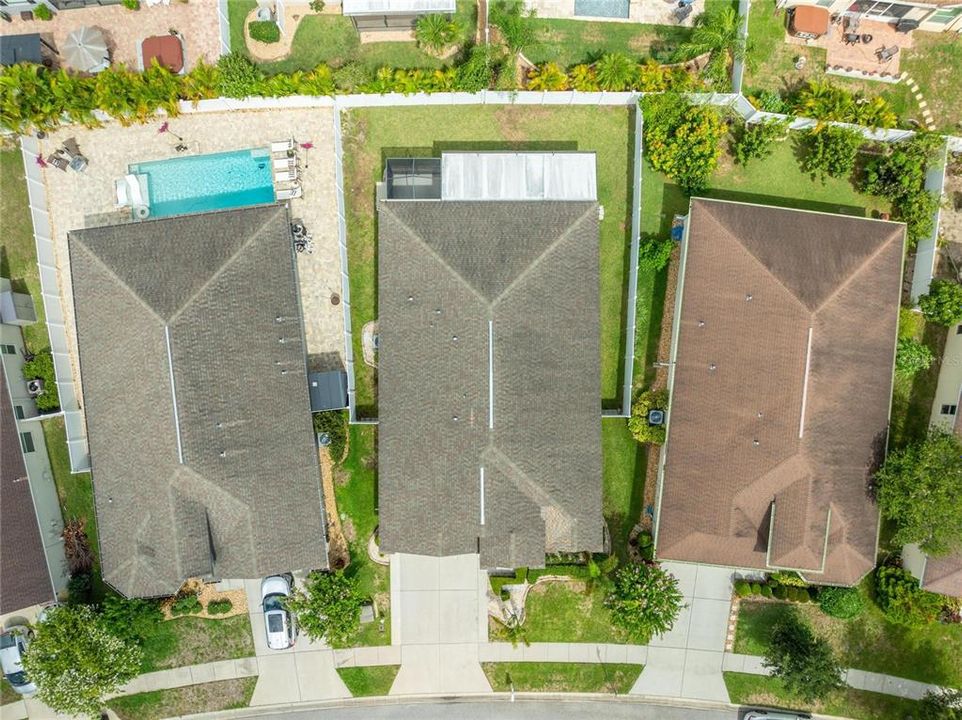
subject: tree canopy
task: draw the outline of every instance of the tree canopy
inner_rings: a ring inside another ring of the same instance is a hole
[[[788,691],[797,695],[807,702],[813,702],[822,699],[842,686],[841,668],[831,648],[825,640],[816,636],[811,629],[796,613],[792,612],[776,624],[772,632],[771,643],[763,664],[771,670],[772,676],[780,678]]]
[[[878,500],[883,516],[895,522],[897,529],[891,541],[895,544],[917,543],[927,553],[938,556],[962,549],[962,442],[954,435],[936,428],[923,440],[891,453],[876,475],[878,486]]]
[[[308,576],[304,591],[296,590],[287,601],[287,606],[290,611],[296,614],[299,625],[310,638],[317,640],[324,638],[334,646],[345,645],[358,630],[360,625],[360,607],[362,599],[358,591],[356,578],[345,575],[343,571],[327,572],[315,572]]]
[[[38,687],[37,697],[57,712],[72,715],[99,716],[105,697],[118,690],[137,675],[140,669],[141,651],[137,646],[122,639],[111,633],[91,607],[84,605],[60,605],[49,610],[44,620],[36,626],[35,637],[23,659],[24,668],[28,676]]]
[[[936,279],[932,281],[929,292],[919,297],[919,307],[927,320],[946,326],[950,326],[962,320],[962,285],[949,280]]]
[[[682,605],[683,596],[679,590],[677,579],[658,565],[631,563],[619,569],[616,573],[612,590],[606,600],[606,605],[611,609],[613,622],[628,631],[633,638],[647,641],[654,634],[663,634],[671,629]]]

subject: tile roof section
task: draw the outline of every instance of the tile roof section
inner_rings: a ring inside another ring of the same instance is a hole
[[[802,570],[815,582],[852,584],[874,566],[879,511],[867,493],[870,476],[884,451],[887,435],[904,238],[903,224],[695,198],[691,205],[675,361],[657,540],[658,557],[760,569],[784,565]]]
[[[20,610],[37,604],[53,601],[55,597],[21,448],[21,444],[4,370],[0,369],[0,615]],[[40,425],[35,423],[36,432],[40,431]]]
[[[483,567],[542,566],[547,552],[602,549],[599,346],[598,211],[595,202],[488,202],[388,201],[379,203],[379,500],[382,550],[440,556],[480,551]]]
[[[129,596],[153,596],[173,593],[188,576],[252,578],[289,570],[327,567],[326,529],[308,395],[304,338],[287,210],[279,205],[249,208],[73,231],[69,236],[79,350],[105,581]]]

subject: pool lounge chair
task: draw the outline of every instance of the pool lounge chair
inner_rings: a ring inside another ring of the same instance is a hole
[[[296,166],[287,170],[275,172],[274,176],[275,182],[292,182],[297,180],[298,176]]]
[[[149,203],[148,199],[147,176],[143,174],[134,175],[128,174],[122,178],[115,180],[116,198],[116,207],[147,207]]]
[[[52,154],[47,157],[46,162],[49,165],[66,172],[69,166],[70,162],[67,158],[57,152]]]
[[[288,188],[282,188],[277,190],[275,194],[276,200],[280,201],[284,200],[288,200],[301,197],[302,193],[302,189],[300,185],[296,185]]]
[[[284,141],[274,142],[270,143],[270,152],[275,154],[278,153],[287,153],[295,149],[295,143],[293,138],[290,138]]]
[[[277,158],[273,160],[273,168],[275,171],[286,170],[290,170],[296,168],[297,163],[296,158],[288,158]]]

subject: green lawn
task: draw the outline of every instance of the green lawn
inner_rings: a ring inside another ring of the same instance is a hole
[[[376,217],[374,209],[375,182],[380,179],[385,157],[439,155],[442,150],[468,147],[474,149],[521,149],[594,150],[597,154],[599,200],[605,207],[605,218],[601,224],[601,391],[607,405],[619,406],[623,353],[630,204],[631,156],[633,145],[629,110],[621,108],[478,107],[359,109],[345,115],[345,165],[349,259],[355,356],[361,358],[360,342],[362,325],[376,316]],[[356,366],[358,408],[363,417],[376,414],[376,378],[373,370],[359,361]]]
[[[248,707],[257,681],[255,677],[205,683],[179,688],[156,691],[118,697],[108,701],[109,708],[115,712],[121,720],[161,720],[165,718],[205,712],[213,712]]]
[[[337,670],[353,697],[385,696],[389,693],[400,666],[377,666],[375,667],[363,667],[341,668]]]
[[[626,664],[550,663],[514,663],[483,663],[482,667],[494,691],[499,692],[515,691],[522,692],[573,692],[627,694],[645,666]]]
[[[895,376],[892,409],[890,447],[898,448],[924,438],[928,430],[932,407],[937,387],[940,365],[937,360],[927,371],[921,372],[913,377]],[[932,351],[936,358],[941,358],[947,335],[947,328],[933,323],[925,323],[919,315],[919,322],[913,337],[924,342]]]
[[[736,704],[813,711],[823,714],[851,718],[858,720],[902,720],[918,716],[918,702],[882,694],[845,688],[832,695],[829,699],[810,705],[786,691],[781,681],[775,678],[725,671],[724,678],[732,703]]]
[[[10,278],[14,290],[31,294],[39,322],[22,328],[27,349],[37,352],[49,347],[44,310],[41,299],[39,275],[36,257],[36,250],[24,176],[22,157],[18,146],[14,149],[0,151],[0,212],[3,240],[0,244],[0,276]]]
[[[914,47],[904,51],[901,60],[901,69],[908,72],[919,85],[939,130],[958,135],[962,129],[962,44],[957,33],[937,33],[916,31],[912,34]],[[912,114],[917,116],[918,112],[912,99]],[[909,93],[907,87],[897,86],[902,93]],[[896,92],[895,87],[888,92]]]
[[[555,62],[566,68],[577,64],[594,62],[603,54],[617,52],[628,54],[636,58],[651,57],[663,62],[669,62],[678,45],[690,36],[691,29],[676,26],[577,20],[537,18],[527,21],[536,28],[534,43],[523,50],[525,56],[534,63]]]
[[[254,656],[254,648],[249,617],[244,614],[222,619],[214,620],[196,617],[183,617],[162,622],[157,626],[155,634],[142,647],[143,652],[142,673],[177,667]]]
[[[614,553],[624,562],[627,556],[627,541],[630,530],[641,518],[644,489],[644,476],[646,465],[646,451],[628,431],[626,421],[622,418],[602,419],[603,485],[603,513],[608,525]]]
[[[599,584],[590,595],[561,583],[540,584],[528,593],[525,605],[525,624],[528,642],[599,642],[622,643],[629,641],[626,632],[612,624],[611,614],[604,604],[606,589]],[[549,567],[547,574],[562,574],[553,572]]]
[[[868,596],[866,611],[859,617],[849,621],[832,618],[822,613],[816,605],[791,605],[783,603],[742,601],[740,608],[734,649],[736,653],[763,655],[767,649],[773,624],[793,607],[810,622],[818,634],[826,638],[836,650],[843,666],[892,675],[924,682],[962,688],[962,665],[958,660],[962,655],[962,626],[935,623],[919,629],[910,629],[888,622]],[[870,577],[860,587],[867,597],[872,585]]]
[[[389,604],[389,572],[387,567],[371,562],[367,554],[367,543],[378,524],[377,505],[377,480],[376,427],[368,425],[352,425],[349,429],[349,449],[347,457],[335,470],[335,492],[338,511],[350,521],[354,539],[348,543],[352,561],[346,573],[357,577],[362,595],[367,598],[377,598],[381,610],[387,609]],[[387,617],[383,634],[377,622],[362,626],[358,634],[348,645],[390,645],[390,618]],[[347,521],[341,520],[347,531]]]
[[[335,14],[310,15],[304,18],[297,27],[289,57],[279,61],[261,64],[262,69],[271,74],[310,70],[323,63],[336,68],[351,63],[357,63],[372,72],[380,67],[405,68],[437,68],[450,63],[420,50],[414,42],[381,42],[360,44],[358,33],[349,17]],[[244,37],[244,19],[256,5],[255,0],[229,0],[229,17],[232,49],[247,53]],[[456,19],[464,30],[462,41],[473,37],[477,26],[476,5],[466,0],[460,0],[457,5]]]
[[[21,696],[15,692],[9,682],[4,678],[0,678],[0,705],[4,705],[15,702],[21,699]]]

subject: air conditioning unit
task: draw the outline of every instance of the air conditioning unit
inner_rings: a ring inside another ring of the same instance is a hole
[[[29,397],[37,397],[43,394],[44,390],[44,384],[43,380],[39,378],[35,378],[27,381],[27,386]]]
[[[657,409],[649,410],[647,419],[649,426],[660,426],[664,424],[665,420],[665,411]]]

